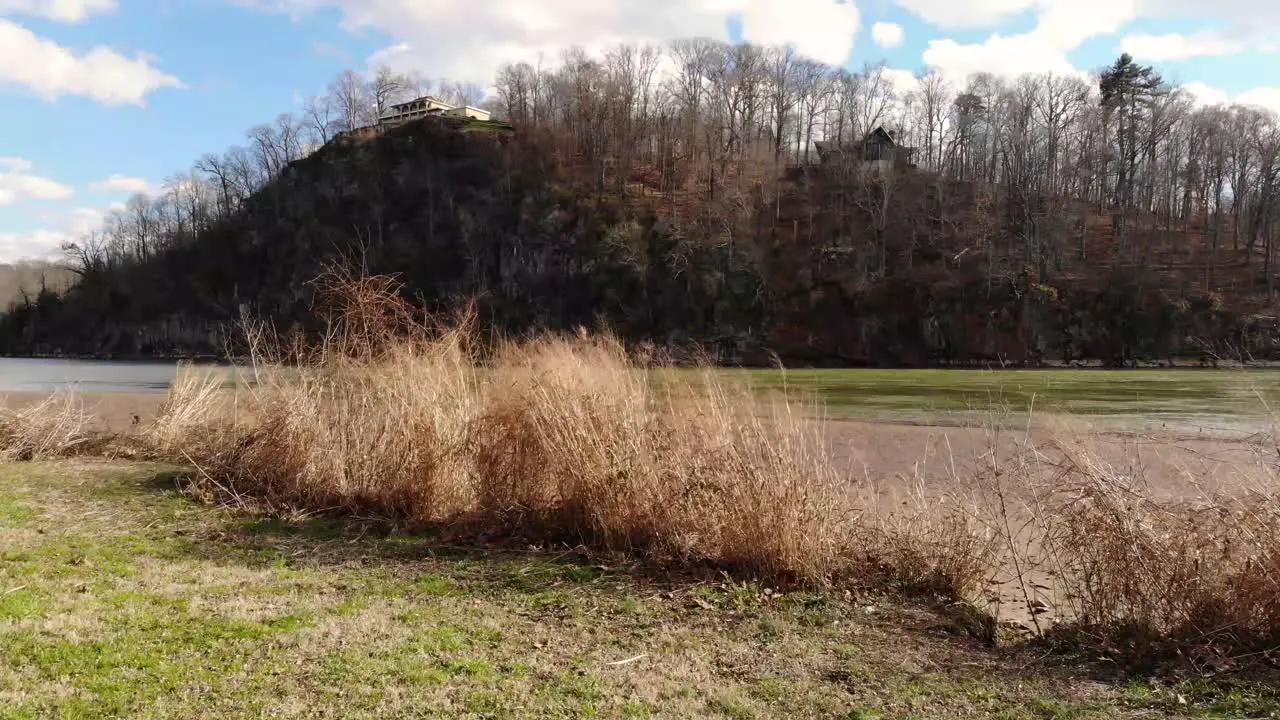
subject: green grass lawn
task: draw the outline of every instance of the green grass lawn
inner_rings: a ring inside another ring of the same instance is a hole
[[[1280,700],[1273,685],[1242,680],[1123,678],[1106,666],[1033,648],[992,649],[969,637],[943,615],[874,598],[767,592],[755,585],[708,581],[660,582],[636,570],[533,549],[484,552],[314,520],[290,524],[198,504],[177,490],[173,470],[149,465],[71,461],[58,463],[0,466],[0,718],[385,717],[590,717],[1077,718],[1181,715],[1191,717],[1280,717]]]

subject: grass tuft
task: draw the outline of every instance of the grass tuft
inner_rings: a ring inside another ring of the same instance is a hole
[[[79,398],[70,392],[59,392],[40,402],[11,410],[0,402],[0,461],[23,461],[59,458],[86,452],[96,438],[89,430],[89,418]]]
[[[1240,485],[1242,492],[1206,492],[1197,499],[1162,499],[1150,490],[1138,469],[1112,467],[1083,443],[1058,444],[1061,456],[1053,486],[1041,492],[1036,518],[1048,562],[1061,583],[1064,607],[1075,628],[1101,637],[1118,650],[1148,651],[1161,649],[1196,656],[1210,666],[1233,654],[1269,652],[1280,646],[1280,478],[1275,467],[1261,462]]]
[[[1268,458],[1276,453],[1261,448],[1254,467],[1233,466],[1238,476],[1224,489],[1204,489],[1193,472],[1187,480],[1198,492],[1170,497],[1149,484],[1136,460],[1119,467],[1103,458],[1091,434],[1058,429],[1047,442],[1023,441],[1017,451],[997,462],[993,451],[983,472],[957,483],[972,488],[962,511],[946,515],[973,517],[993,541],[991,566],[1001,568],[996,577],[1017,597],[1018,613],[1034,635],[1072,640],[1133,660],[1177,655],[1207,669],[1223,669],[1242,657],[1269,657],[1280,644],[1280,471]]]
[[[258,347],[254,387],[230,403],[209,385],[187,378],[177,384],[151,432],[157,449],[198,466],[205,489],[294,513],[330,512],[414,527],[445,525],[482,534],[571,543],[668,564],[711,563],[773,580],[821,583],[849,570],[862,536],[852,490],[824,452],[822,423],[785,398],[763,401],[751,387],[706,369],[684,369],[632,358],[612,336],[548,335],[522,342],[507,342],[481,358],[468,316],[448,328],[417,319],[389,279],[330,276],[323,280],[331,331],[322,344]]]

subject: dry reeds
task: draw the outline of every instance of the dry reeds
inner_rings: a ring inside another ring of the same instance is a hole
[[[53,459],[83,452],[95,436],[88,431],[89,419],[79,399],[71,392],[59,392],[40,402],[16,409],[8,409],[0,402],[0,461]]]
[[[554,336],[504,344],[481,363],[467,319],[448,328],[417,321],[388,280],[339,278],[326,287],[333,306],[328,340],[312,347],[259,350],[255,386],[230,401],[196,380],[178,382],[152,431],[154,446],[198,466],[203,476],[233,494],[257,498],[272,506],[381,518],[406,525],[480,524],[484,532],[538,537],[626,553],[663,562],[709,562],[731,566],[767,578],[822,582],[847,565],[857,519],[851,489],[823,452],[822,425],[784,401],[762,403],[748,387],[709,371],[640,366],[612,337]],[[290,366],[269,360],[286,354],[303,361]]]
[[[1016,451],[964,483],[972,489],[966,514],[979,517],[995,539],[997,578],[1018,598],[1013,616],[1025,618],[1038,634],[1083,638],[1121,654],[1140,655],[1210,649],[1216,654],[1260,652],[1280,649],[1280,470],[1267,462],[1235,468],[1234,491],[1202,491],[1195,497],[1161,497],[1143,476],[1142,466],[1131,458],[1121,467],[1107,461],[1090,434],[1059,430],[1039,445],[1025,438]]]
[[[1236,651],[1280,649],[1280,481],[1273,467],[1260,466],[1234,493],[1212,492],[1194,500],[1160,500],[1147,490],[1142,477],[1106,464],[1087,448],[1074,443],[1059,446],[1062,455],[1052,492],[1047,494],[1037,521],[1047,556],[1062,581],[1064,607],[1076,627],[1128,644],[1149,645],[1171,642],[1181,645],[1230,648]]]
[[[1263,649],[1280,643],[1280,507],[1274,467],[1252,495],[1207,497],[1197,506],[1157,499],[1136,481],[1076,443],[1037,447],[1028,438],[1009,457],[990,456],[974,477],[957,478],[949,498],[918,497],[893,518],[867,511],[853,479],[832,465],[818,408],[786,396],[768,398],[724,372],[634,360],[619,341],[606,335],[552,335],[490,347],[481,357],[468,316],[449,326],[433,325],[414,315],[389,279],[331,276],[323,287],[332,302],[327,339],[314,345],[258,346],[254,385],[227,398],[207,379],[181,379],[150,432],[152,445],[170,458],[192,462],[209,488],[286,512],[329,512],[417,527],[447,525],[458,532],[572,543],[670,565],[712,564],[769,581],[827,582],[886,578],[901,588],[977,600],[995,583],[1011,587],[1028,622],[1047,635],[1051,616],[1112,645],[1167,642]]]

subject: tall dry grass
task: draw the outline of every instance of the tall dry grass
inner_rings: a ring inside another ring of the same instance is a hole
[[[98,438],[90,429],[89,417],[80,399],[69,391],[54,394],[42,401],[15,408],[0,402],[0,461],[46,460],[86,452]]]
[[[254,385],[230,401],[204,380],[187,378],[177,384],[152,430],[153,445],[177,459],[189,460],[216,490],[278,507],[380,518],[407,525],[449,524],[491,533],[539,537],[625,553],[665,563],[718,563],[769,578],[821,582],[848,570],[858,542],[859,514],[850,486],[825,453],[823,428],[809,410],[781,400],[761,401],[752,389],[715,372],[635,362],[618,341],[608,336],[554,335],[503,344],[481,357],[467,318],[448,327],[423,322],[398,298],[395,284],[384,278],[330,277],[325,285],[330,335],[317,345],[258,346]]]
[[[1229,648],[1235,651],[1265,651],[1280,648],[1280,479],[1274,466],[1237,467],[1237,488],[1234,492],[1210,491],[1195,499],[1158,499],[1140,474],[1105,463],[1086,444],[1059,444],[1060,456],[1056,483],[1042,498],[1036,524],[1043,537],[1046,558],[1062,580],[1064,608],[1077,627],[1113,640],[1146,647],[1171,641],[1186,646]]]
[[[1275,465],[1276,447],[1260,448],[1254,463],[1234,464],[1227,488],[1207,488],[1190,468],[1186,478],[1148,478],[1134,457],[1109,461],[1093,433],[1058,428],[1038,443],[1025,435],[1004,458],[991,453],[978,473],[956,480],[965,491],[965,516],[977,518],[995,540],[992,582],[1012,589],[1018,601],[1003,614],[1023,619],[1037,635],[1083,639],[1121,654],[1206,653],[1219,661],[1243,654],[1273,652],[1280,647],[1280,468]],[[1153,485],[1181,480],[1198,491],[1186,495],[1172,494]]]
[[[319,343],[257,344],[253,386],[228,397],[209,376],[188,375],[175,386],[149,437],[162,455],[193,463],[206,489],[286,512],[330,512],[418,527],[447,525],[464,532],[566,542],[673,565],[713,564],[774,581],[889,581],[899,587],[977,601],[995,584],[1014,591],[1014,613],[1044,636],[1068,626],[1078,636],[1141,653],[1160,647],[1223,647],[1240,654],[1280,646],[1280,469],[1259,462],[1252,493],[1203,496],[1196,504],[1159,498],[1128,468],[1108,466],[1080,435],[1060,431],[1048,444],[1024,437],[1013,453],[992,452],[969,470],[955,469],[947,494],[920,494],[890,516],[861,499],[859,483],[832,464],[819,406],[787,396],[768,397],[722,372],[635,360],[617,340],[606,335],[549,335],[481,350],[467,316],[443,326],[417,317],[390,279],[331,276],[324,283],[330,333]]]

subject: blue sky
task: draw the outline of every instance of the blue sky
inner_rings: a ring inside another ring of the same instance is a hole
[[[1206,6],[1192,0],[597,0],[490,0],[480,3],[451,0],[0,0],[0,261],[47,254],[61,242],[96,225],[105,212],[137,190],[155,188],[203,154],[241,142],[245,129],[298,107],[299,98],[321,91],[336,72],[383,62],[438,78],[487,82],[501,60],[536,58],[576,44],[593,48],[619,41],[664,41],[683,36],[705,35],[773,44],[787,43],[820,60],[854,66],[880,61],[904,71],[933,66],[958,85],[972,72],[1087,71],[1107,64],[1124,48],[1192,89],[1207,102],[1239,100],[1280,110],[1280,56],[1273,38],[1280,34],[1280,4],[1261,0],[1222,0]]]

